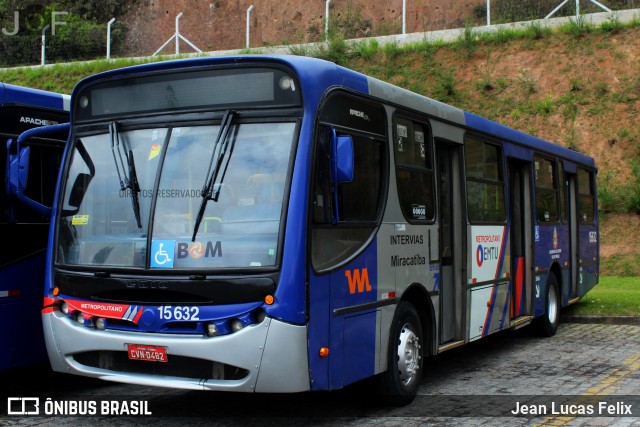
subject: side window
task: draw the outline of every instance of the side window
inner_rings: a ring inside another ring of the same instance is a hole
[[[330,128],[323,126],[318,139],[316,158],[316,185],[314,201],[314,224],[332,224],[332,209],[338,209],[340,221],[339,225],[347,225],[351,223],[368,223],[377,221],[379,208],[382,182],[382,142],[369,138],[338,131],[337,135],[350,135],[353,141],[354,161],[354,172],[352,181],[337,184],[337,195],[338,205],[334,207],[335,201],[333,191],[335,184],[330,181],[329,158]]]
[[[410,221],[432,221],[435,213],[434,206],[433,172],[431,154],[431,135],[428,126],[402,117],[395,117],[393,123],[393,139],[396,167],[397,191],[404,216]]]
[[[353,140],[354,162],[354,172],[353,181],[339,184],[338,189],[338,206],[341,222],[347,223],[368,222],[376,222],[378,217],[382,182],[382,142],[366,137],[351,135]]]
[[[4,187],[1,188],[0,195],[0,224],[6,223],[11,220],[11,216],[9,196],[7,195]],[[7,152],[6,151],[6,139],[0,137],[0,171],[2,174],[2,185],[5,185],[4,181],[6,173]]]
[[[593,173],[582,169],[578,169],[578,182],[579,204],[579,208],[580,224],[592,224],[595,217],[595,201],[593,185]]]
[[[471,223],[501,223],[505,221],[506,217],[504,189],[504,176],[502,168],[502,151],[500,146],[482,141],[472,137],[465,137],[465,162],[468,216]]]
[[[559,187],[557,177],[555,160],[538,157],[534,158],[535,185],[536,207],[536,216],[539,223],[559,222],[558,195]]]
[[[382,196],[384,147],[383,141],[351,133],[337,131],[338,135],[349,135],[353,138],[354,170],[352,181],[338,184],[331,183],[329,158],[330,128],[326,126],[321,126],[318,135],[315,171],[315,185],[313,205],[312,254],[313,267],[317,270],[325,270],[342,262],[357,252],[368,239],[377,226],[381,211]],[[340,222],[332,225],[332,212],[337,209],[339,213]],[[337,190],[337,206],[335,206],[335,194]]]

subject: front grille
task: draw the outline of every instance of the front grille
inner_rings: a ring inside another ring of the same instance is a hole
[[[249,371],[234,366],[191,357],[168,355],[168,362],[154,362],[129,359],[127,352],[111,351],[91,351],[76,354],[72,357],[79,363],[86,366],[118,372],[151,375],[159,375],[200,380],[240,380],[248,376]]]

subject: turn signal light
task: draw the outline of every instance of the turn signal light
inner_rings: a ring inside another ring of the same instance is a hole
[[[329,354],[329,348],[323,347],[321,349],[320,347],[319,354],[320,358],[324,358],[328,356]]]
[[[274,297],[271,295],[267,295],[264,300],[267,305],[272,305],[275,301]]]

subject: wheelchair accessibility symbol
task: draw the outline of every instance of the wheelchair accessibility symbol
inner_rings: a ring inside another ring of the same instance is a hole
[[[151,261],[150,266],[153,268],[173,268],[174,264],[175,241],[171,240],[152,240],[151,257]]]

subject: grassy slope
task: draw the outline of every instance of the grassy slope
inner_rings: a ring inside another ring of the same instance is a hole
[[[295,46],[291,46],[291,53],[320,56],[354,69],[559,144],[581,151],[594,157],[600,169],[598,180],[607,190],[601,196],[601,209],[640,211],[640,139],[640,75],[637,71],[640,67],[640,21],[636,20],[629,27],[597,28],[571,25],[556,31],[533,25],[525,30],[503,30],[488,35],[475,33],[470,29],[455,43],[420,43],[402,46],[391,44],[379,46],[374,41],[351,44],[339,39],[330,43],[329,47],[311,51]],[[106,70],[161,59],[156,57],[141,60],[123,59],[110,62],[105,60],[67,65],[0,70],[0,81],[70,94],[76,82],[89,75]]]
[[[612,22],[600,28],[591,28],[578,22],[555,31],[534,25],[523,31],[500,31],[489,36],[476,34],[469,28],[457,42],[448,44],[438,43],[419,43],[407,46],[390,45],[380,46],[375,42],[366,41],[350,44],[336,38],[326,47],[311,51],[299,46],[291,46],[291,53],[318,56],[521,130],[586,153],[596,158],[599,169],[598,181],[601,208],[615,210],[634,210],[633,203],[640,207],[640,72],[640,43],[640,24],[637,20],[629,26],[623,27]],[[142,60],[124,59],[6,70],[0,70],[0,81],[70,94],[75,83],[84,77],[107,70],[163,58],[148,58]],[[606,258],[602,264],[602,274],[639,274],[638,254],[626,253]]]

